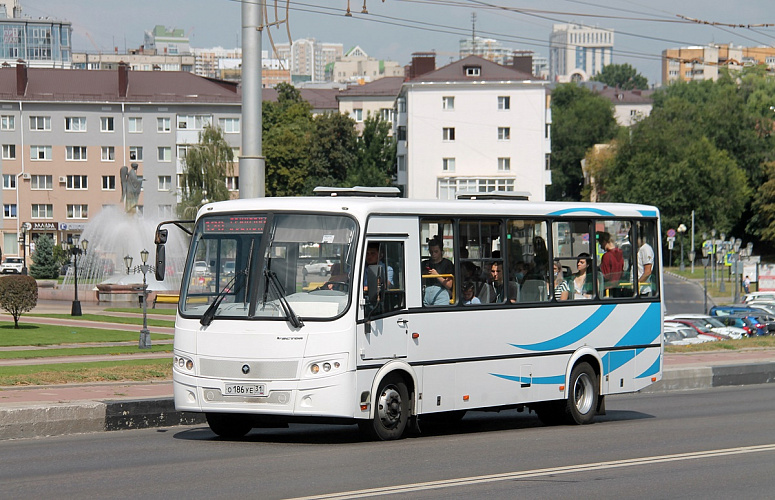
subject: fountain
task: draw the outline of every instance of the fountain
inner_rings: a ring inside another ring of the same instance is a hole
[[[136,301],[142,287],[142,273],[132,268],[128,273],[123,260],[126,255],[132,256],[135,264],[140,264],[140,252],[146,248],[153,256],[155,249],[154,238],[156,226],[160,221],[134,213],[127,213],[119,208],[111,206],[105,208],[86,225],[81,237],[89,241],[87,254],[78,259],[78,282],[79,290],[92,290],[96,283],[98,302],[119,302]],[[176,229],[170,230],[166,251],[167,268],[164,281],[158,282],[151,276],[148,282],[148,292],[178,293],[188,246],[188,236],[182,231]],[[73,269],[71,266],[63,283],[64,287],[74,285]]]

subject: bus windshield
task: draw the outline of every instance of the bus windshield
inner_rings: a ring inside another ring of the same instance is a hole
[[[341,216],[309,214],[265,214],[204,216],[197,222],[183,284],[180,305],[183,315],[202,318],[205,326],[215,318],[252,318],[288,320],[297,328],[302,326],[300,319],[330,319],[342,314],[349,304],[352,278],[356,224],[352,218]]]

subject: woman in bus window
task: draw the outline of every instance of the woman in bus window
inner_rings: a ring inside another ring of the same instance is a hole
[[[554,294],[555,300],[568,300],[570,293],[570,288],[568,282],[564,281],[562,267],[559,261],[554,261]]]
[[[592,276],[590,271],[591,259],[589,253],[580,253],[577,258],[577,273],[571,277],[568,281],[569,286],[572,293],[573,299],[591,299],[593,295]]]

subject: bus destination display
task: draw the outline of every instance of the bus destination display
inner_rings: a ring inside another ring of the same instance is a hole
[[[203,220],[203,233],[208,234],[250,233],[263,233],[267,219],[265,216],[226,216],[224,217],[207,218]]]

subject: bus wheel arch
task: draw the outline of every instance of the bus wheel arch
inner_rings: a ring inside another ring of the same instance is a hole
[[[380,370],[375,378],[372,388],[370,419],[359,421],[359,429],[369,437],[380,440],[392,440],[402,438],[414,423],[416,404],[416,383],[411,371],[401,366],[392,366],[387,366]]]

